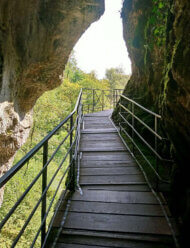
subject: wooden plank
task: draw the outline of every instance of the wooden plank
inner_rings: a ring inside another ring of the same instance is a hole
[[[109,237],[103,238],[105,237],[88,236],[80,235],[80,233],[77,235],[67,235],[62,234],[59,240],[59,242],[66,242],[70,244],[75,243],[86,245],[96,245],[99,247],[101,247],[101,245],[106,245],[106,247],[128,248],[169,248],[174,247],[170,245],[165,243],[162,243],[162,241],[160,238],[160,242],[158,245],[157,243],[148,241],[149,242],[143,241],[133,240],[127,239],[129,240],[125,239],[107,238]]]
[[[84,118],[85,117],[90,117],[88,116],[93,117],[100,116],[100,117],[104,116],[107,117],[111,115],[113,111],[111,108],[110,110],[106,110],[93,113],[85,114]]]
[[[57,243],[56,246],[56,248],[91,248],[96,247],[94,248],[98,247],[103,248],[108,248],[104,246],[98,246],[94,245],[90,246],[92,245],[81,244],[77,244],[71,243],[72,244],[66,243]]]
[[[97,202],[77,201],[72,201],[71,205],[69,209],[70,212],[98,213],[117,214],[128,215],[155,216],[164,216],[164,215],[160,206],[159,205],[147,204],[129,204],[111,203]]]
[[[146,181],[142,175],[104,175],[100,175],[98,176],[81,176],[80,179],[80,183],[85,184],[114,184],[137,183],[142,183]]]
[[[101,147],[84,147],[80,148],[80,152],[97,152],[101,151],[99,152],[108,151],[113,152],[120,151],[124,151],[127,149],[124,147],[118,147],[120,146],[116,147],[105,147],[99,146]]]
[[[77,192],[73,195],[72,200],[86,201],[101,202],[123,203],[125,204],[129,203],[128,204],[159,204],[157,200],[152,193],[153,192],[126,192],[108,191],[88,190],[83,190],[83,195],[81,195]]]
[[[167,235],[171,235],[170,229],[164,217],[150,217],[138,216],[138,218],[135,216],[120,215],[104,214],[85,213],[81,213],[69,212],[65,224],[65,228],[79,228],[85,230],[96,230],[116,232],[135,233],[156,234]]]
[[[119,185],[115,184],[117,185],[84,185],[83,184],[82,189],[87,190],[98,190],[115,191],[127,191],[131,192],[129,191],[142,192],[150,192],[150,188],[145,184],[136,185],[136,184],[127,185],[123,184],[124,185]]]
[[[87,120],[98,120],[96,119],[103,121],[101,120],[105,120],[110,121],[110,120],[109,116],[104,116],[106,115],[102,116],[84,116],[84,117],[85,122]]]
[[[105,141],[107,140],[98,141],[100,140],[96,141],[92,140],[90,141],[86,141],[81,143],[81,146],[87,147],[85,146],[97,146],[95,147],[99,146],[112,147],[118,146],[125,147],[123,143],[120,141],[115,141],[115,140],[111,142],[109,141],[111,140]]]
[[[108,152],[110,148],[112,149],[119,148],[125,150],[126,150],[126,148],[122,142],[118,142],[112,141],[113,142],[107,141],[86,141],[82,143],[81,144],[81,149],[88,148],[100,148],[109,149],[107,150]]]
[[[84,116],[84,121],[86,121],[91,120],[89,121],[94,120],[98,120],[103,121],[101,120],[106,120],[110,121],[109,116]]]
[[[104,124],[111,125],[112,128],[113,126],[113,125],[111,121],[107,118],[101,119],[103,118],[93,118],[86,120],[85,118],[84,120],[84,124],[98,124],[96,125],[100,124]]]
[[[83,152],[82,157],[83,160],[98,161],[104,161],[102,160],[111,161],[130,161],[128,160],[134,161],[129,153],[125,152]]]
[[[105,232],[107,231],[102,232],[97,230],[96,231],[91,230],[73,229],[65,228],[62,232],[62,234],[60,238],[60,240],[64,237],[68,235],[74,237],[75,235],[83,237],[92,237],[92,239],[98,238],[99,239],[104,238],[102,239],[106,239],[106,240],[111,238],[116,239],[121,241],[122,240],[125,242],[131,242],[131,244],[138,242],[142,243],[146,243],[153,242],[156,246],[156,243],[163,243],[161,248],[165,247],[163,244],[174,244],[173,239],[172,240],[171,236],[163,235],[143,234],[126,233],[116,232]],[[153,246],[151,246],[151,248],[155,247]],[[174,248],[174,246],[171,247]]]
[[[92,125],[96,126],[100,125],[101,126],[106,126],[106,128],[114,128],[112,123],[109,121],[102,121],[98,120],[94,120],[92,121],[84,121],[84,125],[85,127],[89,125],[90,127],[90,125],[94,126]]]
[[[104,119],[100,118],[93,118],[92,120],[92,118],[87,120],[85,119],[84,118],[84,123],[87,124],[107,124],[112,126],[113,128],[113,125],[111,121],[109,119],[105,118]]]
[[[121,140],[119,136],[118,138],[118,134],[114,133],[109,133],[97,134],[89,133],[87,134],[82,134],[81,137],[81,143],[88,141],[100,141],[98,142],[103,141],[113,141],[117,142],[117,141],[121,142]]]
[[[101,125],[100,123],[96,124],[95,123],[91,124],[84,123],[84,130],[88,129],[87,130],[93,129],[91,130],[96,129],[103,129],[107,130],[107,128],[111,128],[110,129],[114,127],[112,126],[114,125],[106,123],[104,124],[102,123]]]
[[[81,163],[81,168],[86,167],[91,167],[98,168],[102,167],[103,168],[108,167],[112,168],[119,167],[134,167],[138,168],[137,164],[135,164],[135,162],[130,159],[131,160],[121,161],[109,161],[105,160],[104,162],[104,160],[100,161],[92,160],[94,161],[88,160],[82,160]]]
[[[111,167],[103,168],[81,168],[80,175],[87,175],[85,176],[92,175],[134,175],[141,174],[141,172],[138,168],[134,167],[122,167],[116,166],[118,167],[110,168]]]
[[[83,156],[102,156],[100,155],[107,156],[112,156],[110,157],[115,156],[123,157],[121,156],[128,157],[129,157],[133,159],[134,160],[130,154],[130,153],[126,151],[127,152],[114,152],[116,153],[108,152],[87,152],[83,153]]]
[[[82,135],[83,134],[90,133],[98,133],[96,134],[105,133],[117,133],[117,130],[114,128],[106,128],[102,129],[85,129],[81,130]]]

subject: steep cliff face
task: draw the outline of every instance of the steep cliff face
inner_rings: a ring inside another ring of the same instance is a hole
[[[123,5],[122,16],[124,31],[124,36],[132,63],[132,67],[133,71],[132,76],[124,91],[125,94],[146,106],[146,107],[162,114],[164,127],[174,147],[176,156],[177,166],[173,175],[173,200],[172,204],[174,213],[182,218],[184,223],[190,223],[190,194],[189,173],[188,175],[190,156],[190,130],[189,126],[190,120],[190,34],[190,0],[170,0],[166,1],[162,0],[125,0]],[[117,108],[113,116],[116,121],[118,117]]]
[[[70,53],[73,47],[82,34],[92,22],[96,21],[104,13],[104,1],[100,0],[35,0],[20,0],[16,1],[8,0],[1,0],[0,5],[0,99],[0,176],[5,173],[10,166],[15,153],[18,149],[27,139],[30,129],[32,121],[32,109],[37,99],[46,91],[52,89],[61,83],[59,77],[62,73]],[[0,203],[2,196],[0,193]]]

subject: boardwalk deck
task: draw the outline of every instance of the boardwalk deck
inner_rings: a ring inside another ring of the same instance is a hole
[[[55,247],[60,248],[83,248],[98,247],[102,248],[107,247],[144,248],[162,248],[175,247],[172,237],[171,230],[167,222],[160,205],[148,186],[144,178],[142,173],[129,153],[126,149],[109,118],[111,111],[102,111],[102,112],[86,115],[84,118],[84,123],[81,138],[81,150],[82,156],[81,160],[80,183],[82,194],[78,191],[73,194],[65,224],[57,243]],[[64,207],[61,207],[57,215],[54,227],[59,227],[64,213]]]

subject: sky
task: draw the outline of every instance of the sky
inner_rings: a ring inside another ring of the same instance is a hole
[[[106,5],[106,9],[104,15],[96,22],[91,25],[82,36],[75,46],[74,48],[75,54],[79,68],[88,73],[95,70],[99,79],[103,78],[105,75],[105,70],[111,68],[122,67],[126,74],[131,74],[131,64],[125,44],[123,37],[123,32],[122,21],[120,17],[120,13],[122,5],[123,0],[105,0]]]

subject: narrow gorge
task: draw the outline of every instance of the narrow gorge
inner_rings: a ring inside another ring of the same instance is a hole
[[[98,20],[104,12],[104,0],[17,0],[1,0],[0,5],[0,125],[0,177],[11,167],[16,152],[25,142],[29,134],[32,123],[32,110],[36,101],[44,92],[52,89],[61,84],[61,77],[71,51],[76,43],[91,23]],[[163,117],[163,128],[172,145],[171,149],[175,160],[175,166],[172,176],[171,201],[170,205],[173,214],[181,224],[181,231],[187,239],[190,227],[190,185],[189,174],[190,148],[190,20],[190,0],[124,0],[121,16],[123,23],[123,34],[132,64],[132,76],[125,88],[124,94],[134,99],[149,109],[160,113]],[[117,124],[118,117],[118,107],[116,107],[112,117]],[[3,198],[3,189],[1,189],[0,198],[0,204]]]

